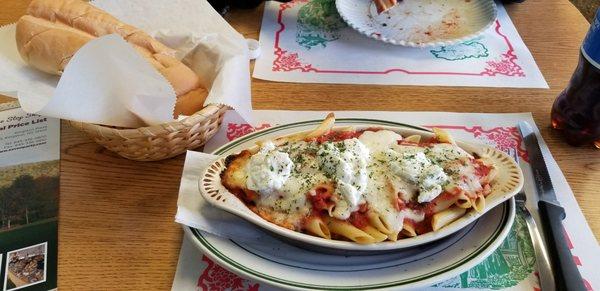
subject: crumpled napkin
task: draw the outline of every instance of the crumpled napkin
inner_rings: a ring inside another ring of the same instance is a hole
[[[218,158],[218,156],[194,151],[188,151],[186,155],[179,192],[175,221],[181,224],[196,228],[204,232],[226,238],[234,238],[235,240],[250,243],[258,243],[265,234],[257,227],[243,219],[213,206],[206,202],[200,193],[199,188],[199,180],[200,176],[207,167]]]

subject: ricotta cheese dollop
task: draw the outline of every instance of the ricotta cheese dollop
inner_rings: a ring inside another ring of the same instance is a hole
[[[430,202],[435,198],[442,193],[442,184],[444,184],[448,181],[448,177],[440,166],[434,165],[430,165],[424,169],[420,177],[419,182],[419,195],[417,199],[419,203]]]
[[[423,152],[409,153],[411,152],[398,153],[393,150],[386,151],[386,156],[389,162],[390,169],[393,173],[406,179],[411,182],[416,183],[418,182],[422,174],[423,170],[431,165],[431,161],[427,158]]]
[[[358,210],[358,207],[361,202],[362,194],[366,189],[368,181],[367,169],[366,168],[370,157],[368,148],[356,138],[352,138],[337,142],[326,142],[321,145],[317,153],[317,159],[320,166],[324,173],[336,182],[336,192],[341,199],[336,202],[336,206],[331,214],[333,217],[344,220],[348,218],[352,212]]]
[[[287,153],[282,152],[275,150],[275,145],[271,142],[266,142],[256,154],[252,155],[246,167],[247,178],[246,185],[248,189],[268,194],[276,190],[281,189],[289,177],[294,166],[292,161]]]
[[[389,165],[390,170],[393,174],[418,187],[419,193],[417,200],[419,203],[430,202],[443,192],[443,185],[447,183],[448,177],[444,171],[443,168],[433,163],[429,156],[425,152],[423,148],[417,148],[410,146],[400,146],[385,151],[385,156]]]

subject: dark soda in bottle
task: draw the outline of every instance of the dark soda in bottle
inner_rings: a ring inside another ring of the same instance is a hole
[[[598,9],[595,17],[581,47],[579,62],[567,88],[558,96],[553,105],[551,114],[552,126],[555,129],[561,130],[567,142],[572,145],[581,145],[594,143],[600,149],[600,9]]]

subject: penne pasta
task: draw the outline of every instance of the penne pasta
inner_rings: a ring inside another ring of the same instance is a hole
[[[447,209],[456,203],[459,198],[459,196],[452,196],[446,199],[437,199],[433,201],[434,205],[433,204],[432,211],[433,213],[437,213],[443,211]]]
[[[491,185],[489,184],[484,184],[481,193],[484,197],[487,197],[492,191]]]
[[[485,207],[485,198],[482,193],[472,200],[473,207],[477,212],[482,213]]]
[[[404,137],[404,141],[412,142],[415,143],[419,143],[421,140],[421,136],[419,135],[412,135],[410,136],[409,136],[405,138]]]
[[[376,239],[367,233],[349,223],[350,222],[335,219],[333,218],[327,218],[327,225],[331,233],[344,237],[350,240],[360,244],[368,244],[376,242]]]
[[[438,141],[442,143],[449,143],[454,145],[456,144],[454,140],[448,132],[442,129],[438,128],[432,128],[433,131]]]
[[[327,226],[320,217],[311,216],[308,219],[305,226],[307,231],[312,234],[323,238],[330,239],[331,239],[331,234],[329,229]]]
[[[472,205],[471,198],[470,198],[466,195],[464,191],[461,191],[458,195],[456,200],[455,205],[460,208],[464,208],[467,209],[472,207]]]
[[[400,233],[400,231],[396,232],[393,232],[387,235],[389,241],[390,241],[394,242],[398,240],[398,237]]]
[[[274,145],[278,146],[290,142],[298,141],[302,140],[315,138],[323,135],[329,132],[333,126],[335,122],[335,117],[333,113],[329,113],[326,117],[321,124],[311,131],[307,133],[301,133],[290,135],[283,137],[277,138],[272,141]],[[261,146],[260,142],[258,145]]]
[[[442,129],[433,128],[434,138],[427,138],[426,134],[403,137],[397,131],[383,128],[370,127],[358,130],[347,127],[332,128],[335,121],[334,114],[329,114],[322,123],[311,131],[302,132],[259,143],[254,147],[229,156],[225,160],[225,168],[220,176],[224,187],[243,201],[249,209],[264,219],[280,226],[326,239],[342,240],[365,244],[413,237],[432,230],[436,231],[462,216],[471,208],[479,212],[484,211],[486,196],[492,193],[493,180],[498,172],[490,160],[459,147],[449,133]]]
[[[311,132],[307,134],[304,137],[304,139],[308,139],[315,138],[321,136],[330,131],[330,130],[333,126],[335,122],[335,117],[333,113],[329,113],[323,122],[315,129]]]
[[[381,232],[375,228],[371,226],[367,226],[361,229],[372,237],[373,237],[374,241],[377,242],[386,241],[384,240],[388,239],[388,235],[385,234]]]
[[[431,221],[431,225],[434,232],[438,230],[464,215],[467,210],[463,208],[453,207],[440,212],[433,215]]]
[[[417,236],[417,234],[414,227],[414,224],[405,220],[403,226],[403,228],[401,232],[404,235],[408,237],[412,237]]]
[[[387,223],[386,223],[384,218],[377,213],[373,211],[369,211],[367,214],[368,219],[371,225],[375,227],[376,229],[382,233],[386,234],[390,234],[391,232],[390,228]]]
[[[327,212],[330,217],[333,217],[333,211],[335,207],[335,205],[330,205],[329,207],[328,205]]]

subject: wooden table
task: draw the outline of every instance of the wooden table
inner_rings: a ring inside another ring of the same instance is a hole
[[[59,224],[59,287],[66,290],[149,289],[170,289],[176,266],[182,235],[181,227],[173,222],[176,209],[176,201],[184,157],[180,156],[166,161],[147,163],[125,160],[105,150],[79,132],[63,123],[61,137],[61,186]],[[580,13],[566,0],[535,1],[529,0],[522,4],[508,5],[507,10],[549,84],[551,89],[463,88],[451,87],[386,86],[278,83],[259,80],[252,80],[253,105],[255,109],[342,110],[450,111],[465,112],[532,112],[543,136],[571,186],[586,217],[596,236],[600,236],[600,192],[600,156],[600,152],[590,147],[574,148],[566,145],[549,127],[549,112],[554,98],[566,86],[578,60],[579,47],[589,25]],[[232,12],[227,18],[246,37],[257,38],[263,9]],[[2,0],[0,7],[0,25],[14,22],[24,13],[28,1],[16,0]],[[8,99],[0,96],[0,101]]]

